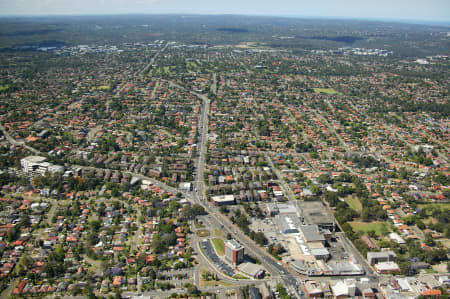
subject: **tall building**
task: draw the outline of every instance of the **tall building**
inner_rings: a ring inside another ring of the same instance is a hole
[[[39,173],[46,169],[46,159],[45,157],[35,156],[29,156],[22,159],[21,160],[21,165],[23,170],[26,174],[30,174]]]
[[[34,175],[45,175],[46,171],[52,174],[56,173],[60,173],[64,172],[64,166],[56,165],[46,162],[46,157],[36,156],[29,156],[20,160],[22,169],[25,174]]]
[[[244,247],[235,240],[231,239],[232,240],[228,240],[225,244],[225,258],[231,262],[234,264],[232,265],[237,265],[243,261],[244,259]]]

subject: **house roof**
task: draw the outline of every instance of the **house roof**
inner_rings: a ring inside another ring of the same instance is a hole
[[[442,295],[442,294],[441,290],[437,289],[429,289],[431,290],[427,290],[423,292],[423,295],[426,296],[438,296]]]

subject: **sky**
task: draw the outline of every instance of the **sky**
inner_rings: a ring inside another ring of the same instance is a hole
[[[450,22],[450,0],[275,0],[146,0],[0,0],[0,15],[92,15],[115,14],[226,14],[263,15],[311,17],[335,17],[342,18],[408,20],[420,20],[446,22]]]

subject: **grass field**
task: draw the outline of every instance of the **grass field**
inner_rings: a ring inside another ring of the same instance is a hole
[[[186,64],[186,68],[187,68],[189,72],[200,72],[200,67],[196,62],[192,61],[187,61]]]
[[[223,256],[224,254],[224,241],[222,239],[218,238],[214,238],[213,237],[212,242],[216,251],[219,256]]]
[[[428,207],[432,205],[435,206],[440,206],[438,207],[443,208],[450,209],[450,203],[431,203],[431,202],[428,204],[418,204],[419,209],[420,208],[424,208]]]
[[[197,236],[202,237],[206,237],[210,236],[210,231],[208,230],[201,230],[197,231]]]
[[[331,95],[333,95],[337,94],[341,95],[341,93],[332,88],[314,88],[314,92],[317,93],[323,93]]]
[[[219,286],[223,286],[227,287],[232,286],[232,285],[233,284],[222,281],[215,281],[213,280],[207,281],[202,278],[202,274],[205,272],[210,272],[202,267],[200,270],[200,287],[210,287]]]
[[[441,239],[439,240],[442,244],[442,245],[446,247],[446,248],[450,248],[450,239]]]
[[[344,197],[344,201],[354,210],[358,212],[361,212],[362,210],[362,205],[358,198],[353,196],[349,196],[345,198]]]
[[[238,274],[235,275],[231,278],[238,279],[250,279],[248,277]]]
[[[98,86],[93,88],[93,90],[105,91],[109,91],[111,90],[111,86],[105,85],[101,86]]]
[[[206,226],[204,224],[199,222],[195,222],[195,227],[198,229],[203,228]]]
[[[149,72],[148,75],[151,76],[162,75],[166,74],[170,74],[174,72],[176,68],[173,66],[158,66],[156,67],[152,67]]]
[[[349,223],[352,227],[354,231],[358,232],[361,231],[366,233],[369,231],[374,231],[378,235],[382,235],[383,227],[390,231],[388,224],[384,222],[372,222],[368,223],[357,221],[351,221],[353,222],[349,222]]]

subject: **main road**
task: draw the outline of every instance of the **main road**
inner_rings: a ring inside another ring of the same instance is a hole
[[[43,153],[27,145],[26,145],[24,141],[18,141],[11,136],[2,124],[0,124],[0,130],[1,130],[8,141],[10,143],[17,146],[20,146],[28,150],[37,155],[44,155]]]
[[[280,278],[283,284],[294,297],[298,298],[298,287],[296,277],[284,268],[280,262],[279,262],[267,252],[258,246],[247,236],[239,229],[234,225],[214,207],[206,200],[206,190],[204,182],[204,171],[205,163],[208,126],[208,118],[210,101],[206,95],[191,91],[176,83],[170,81],[170,85],[176,87],[187,90],[202,100],[202,109],[200,117],[199,136],[197,147],[197,153],[195,161],[195,165],[197,170],[197,174],[195,180],[194,197],[191,198],[192,202],[202,205],[205,209],[222,228],[224,232],[229,233],[239,242],[244,246],[247,252],[257,258],[273,278]]]

